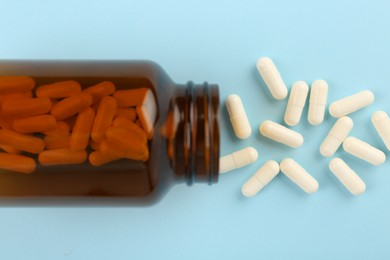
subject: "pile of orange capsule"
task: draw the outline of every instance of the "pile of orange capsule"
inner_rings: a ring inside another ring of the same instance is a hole
[[[104,81],[92,86],[81,86],[78,82],[71,80],[52,83],[35,87],[35,82],[33,78],[25,76],[5,76],[0,78],[0,149],[0,169],[23,173],[34,173],[37,163],[44,165],[58,165],[81,164],[88,160],[91,165],[98,166],[120,159],[126,158],[132,160],[147,161],[149,157],[148,142],[153,136],[153,125],[156,118],[156,103],[152,91],[148,88],[142,88],[123,90],[117,90],[112,82]]]

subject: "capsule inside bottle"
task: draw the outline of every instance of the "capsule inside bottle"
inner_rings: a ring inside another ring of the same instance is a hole
[[[190,81],[186,84],[178,84],[172,81],[161,67],[151,61],[2,61],[0,66],[0,205],[2,197],[123,197],[131,204],[143,205],[157,202],[174,183],[186,183],[190,185],[195,182],[215,183],[218,179],[219,169],[219,97],[218,86],[214,84],[195,84]]]
[[[151,191],[151,174],[149,164],[154,129],[158,114],[154,88],[150,81],[136,78],[124,78],[98,75],[91,77],[77,75],[59,76],[49,72],[44,76],[0,76],[0,156],[0,196],[80,196],[84,195],[113,196],[142,196]],[[136,92],[138,96],[124,97],[123,93]],[[137,126],[136,119],[142,123]]]

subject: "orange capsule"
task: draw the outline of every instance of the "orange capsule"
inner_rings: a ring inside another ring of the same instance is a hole
[[[28,91],[33,89],[35,85],[33,78],[25,76],[0,76],[0,93],[6,93],[15,92]]]
[[[137,88],[135,89],[123,90],[119,90],[114,93],[113,96],[116,100],[118,105],[118,107],[128,107],[141,105],[143,101],[146,94],[149,90],[148,88]]]
[[[81,151],[73,151],[69,149],[54,149],[52,150],[46,150],[40,153],[38,157],[38,161],[43,165],[61,165],[80,164],[84,162],[87,158],[87,153],[85,150]]]
[[[4,145],[0,145],[0,148],[4,151],[11,154],[20,154],[22,151],[11,146]]]
[[[119,147],[112,142],[106,139],[100,143],[99,150],[103,155],[111,155],[114,157],[121,158],[125,158],[125,149],[121,147]]]
[[[83,91],[91,95],[93,99],[93,103],[95,103],[99,101],[105,96],[111,95],[111,94],[115,92],[115,85],[111,82],[107,81],[103,81],[93,86],[87,88]]]
[[[144,156],[146,151],[148,150],[146,139],[142,139],[138,133],[121,127],[110,127],[106,133],[107,138],[110,143],[124,151],[126,157],[132,156],[132,158],[136,157],[137,158]],[[100,150],[103,149],[102,145],[104,140],[100,146]]]
[[[117,127],[122,127],[129,128],[131,123],[134,124],[136,124],[124,117],[115,117],[115,118],[112,123],[112,126]]]
[[[42,133],[48,136],[61,136],[68,135],[70,130],[70,128],[68,124],[66,122],[62,121],[57,121],[54,129],[47,131],[45,131]]]
[[[49,150],[56,149],[65,149],[69,148],[70,136],[68,135],[48,135],[43,138],[45,144],[45,148]]]
[[[123,158],[124,157],[119,157],[116,155],[111,153],[105,154],[100,151],[93,151],[89,156],[89,161],[91,165],[96,166],[100,166],[116,160]]]
[[[5,100],[12,100],[23,99],[32,98],[32,91],[24,91],[22,92],[16,92],[4,94],[0,95],[0,106],[4,101]]]
[[[148,150],[146,144],[138,143],[140,142],[135,142],[130,145],[125,145],[119,144],[110,140],[104,140],[101,144],[99,150],[101,153],[118,157],[119,158],[125,158],[135,160],[139,160],[146,161],[148,158]]]
[[[145,131],[135,123],[123,117],[118,117],[116,118],[115,118],[112,124],[113,127],[123,127],[131,131],[133,131],[137,133],[140,137],[140,138],[146,142],[147,137]]]
[[[115,117],[124,117],[130,120],[131,121],[135,121],[136,119],[136,110],[133,108],[117,108],[116,112],[115,113]]]
[[[90,135],[92,126],[94,121],[95,114],[94,110],[90,107],[83,111],[78,114],[70,139],[69,146],[71,150],[85,150],[88,145]]]
[[[106,134],[107,139],[112,140],[120,139],[120,138],[124,139],[128,139],[128,141],[132,142],[134,138],[135,139],[140,142],[144,144],[148,143],[147,142],[147,138],[145,133],[134,123],[129,128],[119,127],[111,127],[107,129]],[[124,142],[127,140],[123,140],[119,142]]]
[[[4,101],[1,107],[1,111],[3,116],[8,117],[26,117],[40,115],[44,114],[49,112],[52,107],[52,103],[50,99],[46,98],[28,98],[30,99],[4,100]]]
[[[37,88],[36,92],[36,96],[38,97],[57,98],[63,98],[71,96],[81,92],[81,87],[79,83],[75,81],[71,80],[67,80],[69,81],[63,81],[45,85],[43,85]]]
[[[140,146],[137,152],[135,152],[132,150],[127,149],[122,146],[118,146],[113,142],[109,140],[105,140],[100,143],[99,151],[104,155],[111,155],[114,157],[121,158],[125,158],[133,160],[142,161],[146,161],[148,156],[148,150],[146,145],[140,145]],[[146,160],[145,158],[146,155]]]
[[[109,96],[105,96],[107,97],[103,97],[101,101],[97,110],[96,115],[92,129],[91,136],[92,140],[96,142],[100,142],[104,139],[105,135],[105,131],[109,128],[111,124],[115,114],[117,106],[116,101],[113,97]]]
[[[56,120],[53,116],[49,115],[40,115],[38,116],[29,117],[25,118],[17,119],[14,120],[12,125],[14,130],[20,133],[34,133],[48,131],[52,130],[56,128]]]
[[[0,153],[0,169],[3,169],[15,172],[29,174],[35,171],[36,165],[35,161],[31,158],[30,157],[13,154]]]
[[[84,110],[92,104],[92,99],[91,95],[84,93],[80,93],[82,94],[77,94],[67,98],[63,99],[53,106],[51,113],[57,120],[62,120],[70,117]]]
[[[11,146],[17,149],[31,153],[35,153],[33,154],[40,153],[44,148],[45,144],[43,140],[39,138],[27,135],[22,134],[12,131],[4,129],[0,129],[0,144],[3,145]]]

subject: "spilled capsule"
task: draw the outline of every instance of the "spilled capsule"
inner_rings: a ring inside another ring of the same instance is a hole
[[[280,164],[280,170],[293,182],[307,193],[313,193],[317,191],[319,186],[317,181],[301,166],[294,160],[290,158],[285,158]]]
[[[327,101],[328,93],[328,85],[326,81],[322,80],[315,80],[312,84],[310,94],[309,105],[308,116],[308,120],[311,125],[318,125],[322,123],[324,119],[326,105]]]
[[[245,139],[249,137],[252,131],[244,108],[241,99],[238,95],[231,95],[227,97],[226,103],[227,111],[228,111],[231,123],[236,136],[241,139]]]
[[[287,88],[276,67],[271,59],[267,57],[261,57],[257,62],[257,69],[264,81],[269,90],[274,98],[278,100],[282,100],[286,98],[288,94],[288,92]]]
[[[343,149],[348,153],[375,166],[379,165],[384,163],[386,159],[386,155],[380,150],[361,140],[357,138],[353,137],[347,137],[343,144]]]
[[[258,153],[256,149],[252,147],[246,147],[246,148],[239,150],[227,155],[221,157],[219,163],[219,173],[223,173],[236,169],[238,169],[254,162],[258,159]]]
[[[284,120],[288,125],[293,126],[297,125],[299,123],[306,100],[308,94],[309,88],[306,82],[302,81],[298,81],[296,82],[295,82],[291,89],[289,98],[284,117]]]
[[[269,160],[255,172],[249,180],[245,182],[245,183],[242,187],[242,194],[247,197],[251,197],[255,195],[267,185],[272,179],[276,177],[280,170],[279,165],[276,161],[270,160]]]
[[[330,161],[329,166],[330,171],[334,174],[341,183],[346,187],[348,191],[354,195],[359,195],[365,192],[366,186],[364,182],[361,179],[343,160],[339,158],[335,158]]]
[[[266,120],[260,125],[259,129],[261,134],[266,137],[277,142],[284,144],[291,147],[296,148],[302,145],[304,141],[304,140],[303,136],[299,133],[284,126],[269,120]]]
[[[333,155],[344,141],[346,139],[353,127],[353,123],[352,119],[346,116],[339,118],[333,126],[326,137],[322,143],[320,147],[320,153],[325,157],[329,157]]]
[[[372,115],[371,120],[371,121],[380,137],[386,146],[389,151],[390,149],[390,119],[387,113],[383,111],[377,111]]]
[[[357,93],[353,95],[348,96],[333,102],[329,107],[329,113],[330,113],[332,117],[336,117],[336,118],[344,116],[352,113],[363,108],[368,106],[372,104],[374,100],[374,94],[370,91],[366,90]]]

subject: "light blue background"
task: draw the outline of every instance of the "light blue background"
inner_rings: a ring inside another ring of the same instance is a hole
[[[300,125],[294,128],[302,133],[306,139],[303,147],[293,150],[264,139],[259,135],[258,126],[264,119],[282,121],[286,101],[273,101],[255,69],[255,61],[262,56],[272,57],[285,81],[290,87],[295,80],[305,80],[309,83],[318,78],[326,79],[330,85],[329,102],[367,88],[377,95],[374,105],[352,115],[355,125],[352,134],[384,150],[384,146],[369,121],[371,113],[379,109],[390,111],[390,24],[390,1],[281,1],[181,1],[177,0],[155,1],[48,1],[28,1],[0,0],[0,59],[151,59],[161,64],[175,81],[183,83],[190,79],[199,83],[205,80],[220,84],[222,100],[232,93],[240,94],[244,103],[253,129],[252,138],[240,142],[234,136],[222,105],[222,155],[252,144],[259,150],[260,158],[255,164],[223,175],[217,185],[175,186],[159,204],[149,208],[109,207],[62,208],[58,207],[0,207],[0,259],[51,259],[242,259],[384,259],[390,259],[390,182],[389,161],[379,167],[373,167],[341,152],[337,154],[346,160],[367,184],[366,194],[358,197],[351,196],[329,171],[327,167],[328,160],[319,156],[318,147],[334,120],[327,115],[325,124],[315,127],[310,126],[305,117]],[[307,195],[281,174],[253,199],[245,199],[240,193],[241,186],[261,164],[270,159],[280,160],[288,156],[295,158],[320,182],[320,189],[316,194]]]

